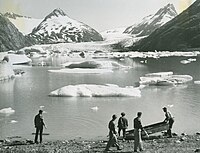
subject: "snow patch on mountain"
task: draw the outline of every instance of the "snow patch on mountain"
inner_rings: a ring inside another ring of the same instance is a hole
[[[3,15],[8,18],[17,28],[19,31],[25,35],[26,35],[32,32],[33,28],[37,26],[42,20],[43,19],[37,19],[29,17],[16,14],[11,12],[11,13],[8,12]]]

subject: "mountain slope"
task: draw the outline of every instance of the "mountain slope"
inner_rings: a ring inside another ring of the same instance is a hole
[[[148,17],[143,18],[143,20],[138,24],[129,27],[123,32],[126,33],[136,35],[137,37],[146,36],[150,34],[158,28],[160,27],[172,19],[176,16],[177,16],[177,13],[175,7],[174,8],[173,4],[169,4],[164,7],[158,10],[156,14],[147,16]]]
[[[27,39],[22,33],[21,34],[18,30],[10,21],[1,14],[0,15],[0,52],[11,50],[16,50],[21,48],[27,46],[31,45],[31,42],[28,37]]]
[[[26,35],[32,32],[33,28],[37,26],[42,20],[43,19],[35,19],[30,17],[19,15],[14,13],[10,13],[8,12],[3,15],[8,18],[18,29],[19,31],[25,35]]]
[[[77,21],[70,18],[60,9],[55,9],[54,11],[47,16],[45,18],[37,27],[33,29],[32,33],[29,35],[33,38],[36,39],[38,43],[45,44],[53,43],[68,42],[84,42],[95,41],[99,41],[103,40],[102,36],[96,31],[90,27],[89,26]]]
[[[131,49],[138,50],[186,50],[189,48],[196,48],[200,47],[200,23],[200,0],[197,0],[187,9],[175,18],[170,21],[155,31],[148,37],[142,40],[133,46],[132,45]]]

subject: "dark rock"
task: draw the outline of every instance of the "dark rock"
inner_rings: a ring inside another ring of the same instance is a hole
[[[180,140],[180,141],[184,141],[188,139],[186,137],[182,137]]]
[[[197,132],[196,135],[200,135],[200,132]]]

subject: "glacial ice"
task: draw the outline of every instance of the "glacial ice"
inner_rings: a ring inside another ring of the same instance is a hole
[[[14,110],[10,107],[6,108],[4,108],[0,110],[0,113],[8,115],[10,115],[16,112],[14,111],[16,110]]]
[[[71,73],[78,74],[76,73],[81,74],[81,73],[84,74],[97,74],[108,73],[112,73],[113,71],[109,69],[92,69],[86,68],[88,69],[78,68],[71,69],[65,68],[67,69],[52,70],[48,70],[48,72],[57,73]]]
[[[116,85],[105,85],[87,84],[81,84],[77,85],[71,85],[65,86],[56,90],[52,91],[49,95],[50,96],[69,97],[141,97],[141,91],[137,88],[131,87],[133,86],[125,87],[120,87]]]
[[[15,76],[12,66],[9,62],[3,60],[3,61],[0,62],[0,81],[9,79],[14,77]]]
[[[157,73],[153,73],[145,74],[144,76],[140,77],[140,82],[139,80],[140,85],[155,85],[159,86],[174,85],[183,84],[193,80],[193,77],[189,75],[174,75],[173,72],[159,72]]]
[[[128,68],[128,66],[123,66],[125,65],[120,64],[117,62],[110,60],[86,60],[88,61],[74,62],[68,62],[64,64],[62,64],[64,67],[69,68],[89,68],[94,69],[92,68],[107,69],[122,68]]]

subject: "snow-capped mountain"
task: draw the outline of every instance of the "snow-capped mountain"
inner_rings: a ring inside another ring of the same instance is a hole
[[[3,16],[5,15],[0,14],[0,52],[4,52],[4,51],[20,49],[20,48],[31,45],[31,43],[30,39],[26,37],[20,32],[18,30],[6,17]]]
[[[35,27],[30,35],[32,38],[36,39],[37,43],[44,44],[54,43],[67,42],[84,42],[95,41],[99,41],[103,40],[102,36],[95,30],[83,23],[77,21],[69,17],[60,9],[55,9],[55,10],[45,17],[45,19],[36,27]]]
[[[138,37],[145,36],[149,35],[158,28],[160,27],[172,19],[177,16],[177,13],[175,8],[173,4],[169,4],[164,7],[160,9],[155,13],[157,14],[146,16],[148,17],[144,17],[140,23],[133,25],[127,28],[124,32],[125,33],[131,34],[136,36]]]
[[[144,51],[155,50],[168,50],[173,51],[180,50],[182,51],[190,49],[195,50],[200,48],[200,25],[199,27],[200,19],[200,0],[196,0],[191,6],[176,17],[161,27],[156,30],[150,35],[132,46],[131,49],[134,50],[140,50]]]
[[[33,28],[37,26],[42,20],[43,19],[37,19],[25,16],[20,15],[15,13],[10,13],[8,12],[3,15],[8,18],[18,29],[19,31],[25,35],[26,35],[32,32]]]

